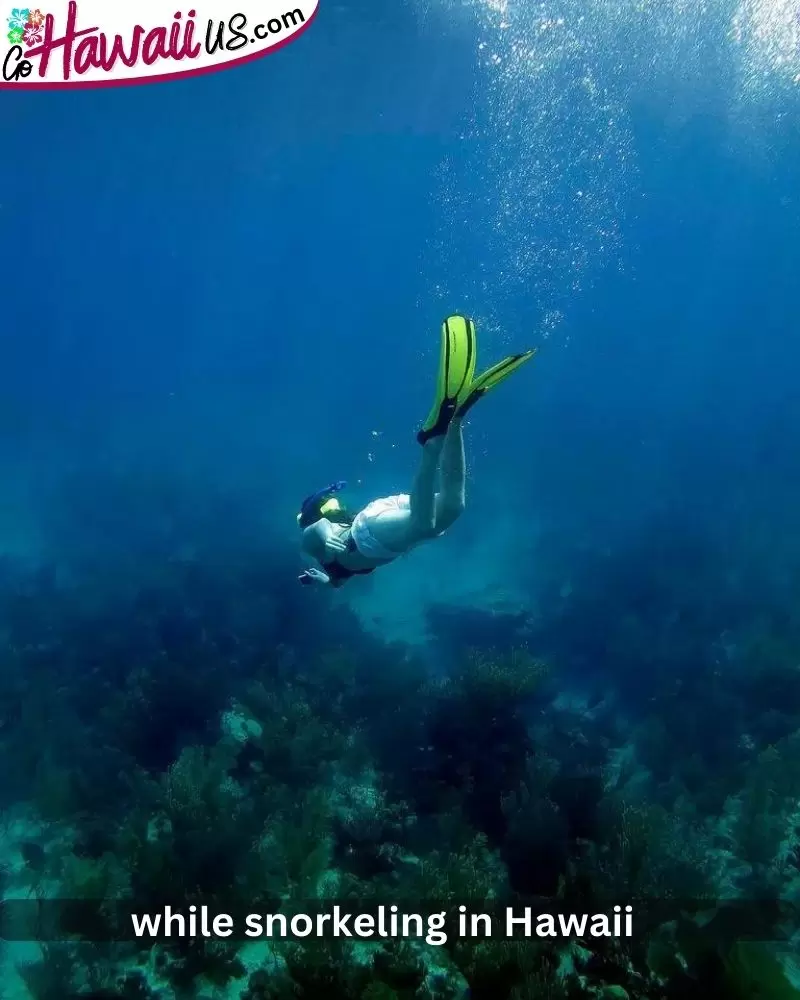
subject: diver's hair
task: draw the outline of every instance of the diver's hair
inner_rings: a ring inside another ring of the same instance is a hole
[[[337,510],[332,510],[323,514],[320,510],[331,497],[321,497],[316,503],[302,513],[299,522],[300,528],[305,529],[323,518],[335,523],[350,526],[353,522],[354,518],[343,505]]]

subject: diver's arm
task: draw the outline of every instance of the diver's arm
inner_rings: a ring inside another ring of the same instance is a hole
[[[339,588],[346,580],[332,577],[324,571],[313,568],[309,568],[302,573],[298,578],[299,582],[304,585],[307,585],[315,583],[328,585],[333,588]]]
[[[338,555],[346,550],[346,545],[342,542],[330,521],[325,518],[322,518],[304,530],[303,537],[303,548],[322,564],[335,560]]]
[[[320,562],[324,556],[325,540],[326,534],[322,525],[329,523],[321,519],[303,530],[301,549]]]
[[[335,560],[337,554],[345,549],[344,545],[339,539],[330,522],[323,518],[307,528],[303,531],[302,549],[310,555],[323,567],[327,562]],[[324,571],[314,568],[309,568],[298,579],[304,585],[315,583],[325,584],[334,587],[340,586],[342,581],[333,579]]]
[[[329,575],[322,571],[315,568],[309,568],[302,573],[298,578],[299,582],[304,585],[309,585],[315,583],[336,586]]]

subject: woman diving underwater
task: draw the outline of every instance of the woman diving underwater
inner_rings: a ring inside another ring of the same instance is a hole
[[[306,498],[296,519],[302,531],[302,551],[316,560],[323,569],[307,568],[298,578],[302,584],[322,583],[337,587],[354,576],[365,575],[403,555],[421,543],[442,535],[464,511],[466,467],[462,425],[464,417],[478,400],[534,356],[535,350],[507,357],[474,379],[477,340],[474,323],[466,317],[454,314],[442,324],[440,361],[436,397],[432,410],[416,438],[422,446],[422,458],[410,493],[374,500],[353,516],[335,495],[347,484],[338,481]],[[436,490],[438,472],[440,490]]]

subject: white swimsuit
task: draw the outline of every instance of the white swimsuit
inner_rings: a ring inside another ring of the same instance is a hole
[[[359,553],[368,559],[388,561],[396,558],[408,551],[413,545],[398,551],[389,549],[376,538],[373,530],[374,522],[386,516],[394,520],[399,518],[406,522],[410,514],[410,497],[406,494],[377,499],[373,501],[357,514],[350,528],[351,537]]]

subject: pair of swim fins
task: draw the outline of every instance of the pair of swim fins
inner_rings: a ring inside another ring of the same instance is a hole
[[[536,354],[536,349],[507,357],[474,378],[477,350],[475,325],[470,318],[460,315],[453,315],[442,324],[440,361],[435,401],[430,413],[417,436],[419,443],[424,445],[430,439],[445,434],[454,416],[463,417],[482,396],[508,377]]]

